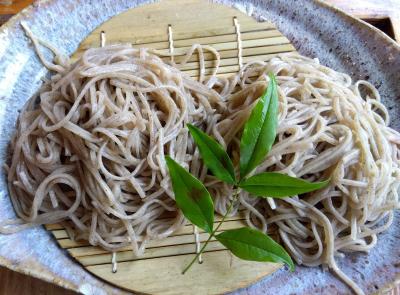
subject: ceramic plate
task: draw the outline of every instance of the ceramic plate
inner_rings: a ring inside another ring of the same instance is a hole
[[[378,88],[392,117],[392,125],[396,130],[400,130],[400,47],[385,35],[367,24],[321,2],[308,0],[264,1],[259,0],[245,1],[216,1],[234,7],[260,20],[271,20],[283,34],[287,36],[299,52],[307,56],[320,58],[321,63],[340,71],[348,72],[354,79],[367,79]],[[0,28],[0,154],[2,164],[7,158],[9,140],[13,132],[18,111],[26,100],[37,90],[46,71],[37,58],[32,47],[22,31],[19,23],[24,20],[35,34],[49,41],[66,54],[72,54],[84,38],[99,25],[113,16],[126,10],[146,3],[146,1],[120,0],[48,0],[36,2]],[[87,294],[120,294],[125,292],[103,282],[87,272],[63,250],[59,248],[51,235],[41,226],[9,236],[0,236],[0,264],[21,272],[26,273]],[[400,277],[400,214],[398,213],[392,226],[387,232],[379,236],[378,245],[368,254],[347,255],[345,259],[338,259],[339,266],[368,293],[393,285]],[[235,291],[235,294],[346,294],[350,292],[346,286],[330,273],[319,268],[297,267],[296,272],[292,274],[282,270],[245,289]],[[0,171],[0,220],[14,216],[6,186],[4,171]]]

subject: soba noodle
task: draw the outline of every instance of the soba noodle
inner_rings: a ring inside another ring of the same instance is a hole
[[[314,181],[330,178],[330,186],[313,193],[278,200],[255,198],[242,191],[232,215],[243,209],[248,224],[264,231],[276,231],[284,245],[298,264],[310,266],[327,265],[356,292],[361,294],[362,290],[337,267],[334,257],[346,252],[369,251],[376,243],[378,234],[388,228],[392,222],[394,209],[399,208],[398,188],[400,183],[399,156],[400,134],[389,127],[389,114],[381,102],[378,91],[367,81],[352,82],[349,76],[320,65],[318,61],[293,54],[278,55],[267,62],[257,61],[245,65],[239,73],[228,78],[216,78],[220,55],[211,47],[195,45],[181,61],[185,64],[196,50],[200,59],[200,77],[197,82],[149,49],[133,49],[130,45],[116,45],[89,49],[73,64],[44,42],[31,36],[38,53],[40,44],[49,48],[56,53],[55,65],[39,55],[44,64],[54,73],[37,94],[28,101],[21,112],[12,144],[12,159],[7,167],[9,191],[18,219],[7,220],[0,224],[0,233],[11,233],[29,226],[61,222],[66,226],[71,237],[114,251],[130,245],[136,255],[140,256],[149,240],[167,237],[185,224],[184,216],[176,207],[164,156],[169,154],[205,183],[214,198],[216,211],[222,214],[226,212],[231,196],[230,188],[208,175],[185,125],[189,122],[198,126],[216,138],[233,156],[237,164],[239,157],[239,141],[242,127],[256,101],[268,83],[268,71],[276,74],[279,87],[279,124],[276,142],[268,156],[256,171],[276,171]],[[217,60],[211,77],[205,77],[203,50],[211,52]]]
[[[327,265],[357,293],[362,294],[362,290],[337,267],[334,256],[342,256],[344,252],[368,251],[375,246],[378,234],[388,229],[393,220],[394,210],[400,208],[398,190],[400,182],[399,157],[400,134],[389,127],[389,115],[376,89],[368,81],[359,81],[353,84],[349,76],[320,65],[318,61],[293,54],[285,54],[266,62],[257,61],[246,65],[237,76],[234,93],[226,94],[229,115],[218,122],[213,129],[213,135],[229,148],[238,161],[241,129],[256,100],[263,91],[267,72],[275,73],[279,87],[280,109],[277,140],[264,163],[257,168],[257,172],[275,171],[313,181],[331,178],[330,185],[323,190],[282,200],[265,200],[248,196],[242,191],[240,206],[244,206],[247,221],[250,225],[266,231],[270,225],[278,230],[280,238],[298,264],[310,266]],[[226,192],[219,194],[215,192],[218,210],[223,212],[226,207]]]

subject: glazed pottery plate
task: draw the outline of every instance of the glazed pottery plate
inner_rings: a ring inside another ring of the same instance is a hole
[[[350,74],[353,79],[366,79],[376,86],[380,92],[392,118],[392,125],[396,130],[400,130],[400,47],[385,35],[367,24],[321,2],[308,0],[264,1],[259,0],[243,1],[215,1],[221,4],[231,6],[261,21],[265,20],[273,22],[284,35],[289,39],[299,52],[307,56],[319,58],[322,64]],[[66,54],[72,54],[87,35],[99,25],[114,16],[128,9],[148,3],[144,1],[122,0],[46,0],[37,1],[0,28],[0,149],[1,163],[5,162],[9,154],[8,147],[10,138],[13,133],[18,111],[26,100],[37,90],[46,71],[37,58],[31,45],[20,27],[22,20],[40,37],[47,40]],[[0,265],[50,281],[56,284],[88,294],[108,294],[125,292],[104,282],[87,272],[64,251],[57,244],[52,235],[42,227],[37,227],[9,236],[0,235]],[[393,286],[400,278],[400,214],[397,213],[393,224],[388,231],[380,235],[376,247],[368,254],[352,254],[338,260],[339,266],[369,294]],[[296,267],[296,273],[289,273],[282,269],[247,288],[235,291],[235,294],[345,294],[351,292],[344,284],[329,272],[319,268]],[[4,172],[0,171],[0,220],[15,216],[8,194]]]

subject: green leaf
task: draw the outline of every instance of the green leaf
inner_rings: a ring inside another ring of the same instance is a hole
[[[326,186],[329,182],[329,180],[324,181],[320,182],[310,182],[283,174],[272,172],[267,172],[263,173],[260,173],[242,181],[239,185],[241,188],[254,195],[264,197],[275,197],[277,198],[291,196],[305,193],[320,189]]]
[[[294,264],[291,258],[284,248],[267,235],[257,230],[246,227],[237,229],[227,230],[216,236],[217,240],[227,248],[236,256],[242,259],[246,260],[266,262],[282,262],[287,264],[292,272],[294,269]]]
[[[195,225],[207,232],[211,233],[213,229],[214,213],[213,201],[209,193],[203,184],[176,162],[168,156],[166,156],[166,161],[169,171],[171,177],[172,185],[177,205],[182,211],[186,218]]]
[[[188,128],[195,142],[198,147],[203,160],[205,164],[217,178],[227,183],[231,184],[235,184],[235,177],[233,165],[231,160],[226,152],[219,143],[212,138],[208,135],[196,127],[188,123]]]
[[[273,74],[269,74],[270,80],[267,88],[252,111],[251,115],[245,125],[241,139],[240,146],[240,173],[242,179],[255,168],[264,158],[271,148],[275,140],[276,135],[278,107],[278,95],[276,81]]]

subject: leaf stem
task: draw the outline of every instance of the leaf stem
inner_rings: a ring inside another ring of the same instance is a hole
[[[182,274],[185,274],[204,251],[206,247],[212,238],[213,238],[220,227],[230,213],[237,198],[239,193],[240,193],[240,189],[236,186],[234,186],[234,192],[232,200],[226,212],[217,226],[211,233],[209,237],[204,244],[201,249],[192,260],[185,268],[182,272]]]

